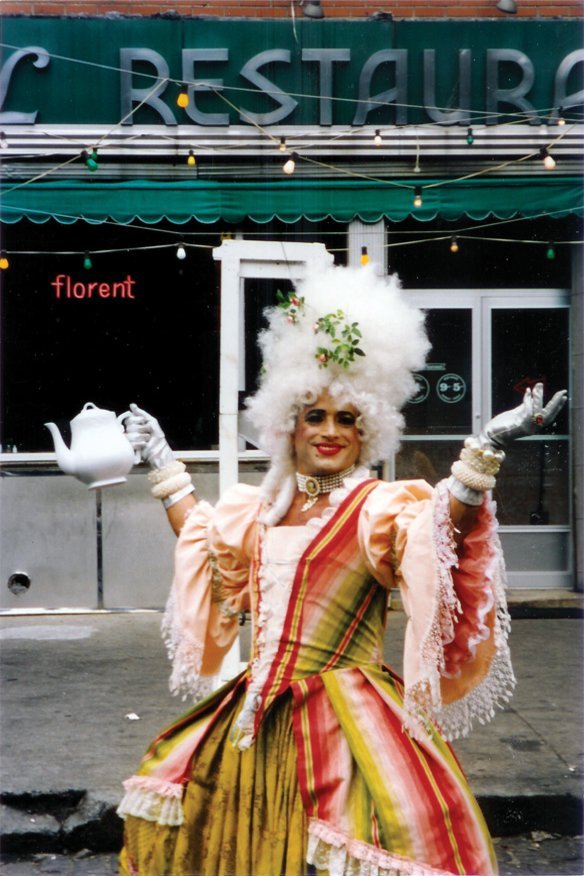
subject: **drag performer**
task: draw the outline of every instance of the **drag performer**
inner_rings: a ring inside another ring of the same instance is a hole
[[[178,537],[174,579],[162,627],[173,663],[170,687],[197,702],[150,745],[136,775],[127,780],[119,812],[126,821],[121,873],[143,876],[300,876],[311,872],[342,876],[416,876],[496,873],[496,862],[488,830],[447,740],[467,734],[474,721],[485,722],[509,698],[515,683],[507,645],[509,622],[504,596],[503,565],[490,493],[507,444],[553,421],[566,399],[561,391],[543,408],[543,386],[528,390],[520,407],[495,417],[480,434],[467,439],[449,478],[432,487],[420,480],[389,483],[370,477],[368,466],[396,451],[403,420],[399,410],[415,390],[412,372],[423,367],[428,348],[421,313],[406,304],[395,278],[378,278],[369,266],[357,269],[332,267],[302,283],[268,312],[268,328],[260,335],[263,369],[259,388],[247,405],[272,463],[260,488],[239,484],[226,492],[215,507],[197,498],[186,468],[174,456],[157,421],[135,405],[127,427],[131,441],[151,467],[152,494],[163,502]],[[404,648],[404,681],[381,661],[389,589],[399,586],[408,620]],[[252,651],[246,671],[217,690],[213,680],[237,635],[239,614],[252,613]]]

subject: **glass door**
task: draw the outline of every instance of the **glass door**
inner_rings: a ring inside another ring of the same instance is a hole
[[[427,312],[427,325],[432,347],[426,368],[416,376],[418,391],[405,410],[406,426],[402,447],[395,460],[395,476],[399,478],[422,477],[432,483],[448,475],[451,463],[458,457],[462,441],[468,434],[477,433],[493,414],[519,405],[527,387],[543,381],[546,402],[556,390],[569,386],[569,323],[568,294],[560,290],[458,291],[447,295],[442,290],[407,293]],[[570,508],[570,455],[568,413],[565,409],[546,433],[519,440],[512,447],[498,477],[495,497],[511,587],[531,588],[572,587]]]

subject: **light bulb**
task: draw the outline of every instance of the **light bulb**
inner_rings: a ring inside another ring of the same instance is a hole
[[[288,175],[292,175],[294,173],[296,165],[296,161],[298,157],[296,153],[292,153],[290,157],[285,163],[282,168],[284,173]]]
[[[368,251],[366,246],[362,246],[364,247],[361,247],[361,251],[360,262],[363,266],[369,263],[369,258]]]
[[[540,152],[540,158],[542,159],[545,170],[553,170],[556,166],[556,162],[552,155],[548,152],[548,148],[543,147]]]
[[[185,109],[189,104],[189,100],[188,91],[184,85],[177,97],[177,101],[176,102],[179,107]]]
[[[566,122],[562,114],[563,112],[563,107],[560,106],[558,110],[558,116],[556,122],[557,126],[565,126]]]
[[[97,149],[93,148],[90,154],[87,150],[82,150],[81,156],[86,166],[91,172],[95,172],[98,168],[98,160]]]
[[[473,145],[475,139],[473,134],[473,130],[470,126],[467,131],[467,134],[466,141],[468,145]]]
[[[9,266],[9,261],[5,253],[0,254],[0,270],[6,270]]]
[[[184,246],[181,242],[177,248],[176,255],[177,259],[182,260],[186,259],[186,251]]]
[[[382,139],[381,134],[379,129],[376,129],[374,139],[374,143],[376,147],[378,147],[382,145]]]
[[[280,139],[279,150],[281,152],[286,152],[287,150],[286,142],[286,138],[282,136]]]
[[[1,130],[0,135],[0,148],[3,149],[8,149],[8,143],[5,132]]]
[[[86,253],[83,260],[83,265],[84,269],[89,270],[93,267],[91,258],[88,253]]]
[[[553,243],[549,243],[546,253],[546,258],[549,260],[554,260],[556,257],[556,252]]]
[[[451,238],[450,250],[452,253],[456,253],[459,251],[459,247],[458,242],[456,236],[455,236]]]
[[[193,150],[189,150],[189,151],[187,159],[187,165],[190,167],[195,167],[196,165],[196,158]]]
[[[423,202],[422,197],[422,189],[419,185],[415,189],[413,204],[414,207],[421,207]]]

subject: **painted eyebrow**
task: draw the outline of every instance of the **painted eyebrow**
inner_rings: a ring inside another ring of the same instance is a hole
[[[306,417],[312,414],[316,414],[323,415],[327,412],[323,409],[317,409],[316,408],[307,410],[304,416]],[[335,416],[346,415],[352,417],[356,419],[358,415],[348,410],[340,410],[335,412]]]

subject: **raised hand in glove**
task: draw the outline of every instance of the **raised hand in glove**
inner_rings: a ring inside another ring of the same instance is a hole
[[[152,469],[159,470],[175,461],[175,456],[167,442],[165,435],[157,420],[133,402],[130,406],[130,414],[125,420],[126,434],[135,451],[139,453],[142,461],[148,463]]]
[[[537,383],[533,389],[527,388],[521,404],[513,409],[499,414],[489,421],[478,436],[471,436],[466,439],[459,458],[451,468],[452,475],[447,484],[452,495],[465,505],[475,506],[482,503],[482,493],[495,487],[495,477],[505,457],[505,449],[516,439],[533,434],[539,429],[548,425],[554,421],[567,400],[567,390],[562,390],[556,393],[547,405],[543,407],[543,383]]]
[[[553,423],[567,400],[567,390],[561,390],[555,393],[547,405],[543,407],[543,383],[536,383],[532,391],[529,387],[525,393],[521,404],[517,407],[496,416],[488,422],[478,437],[481,446],[489,444],[498,448],[505,448],[516,439],[536,433],[539,429]]]

